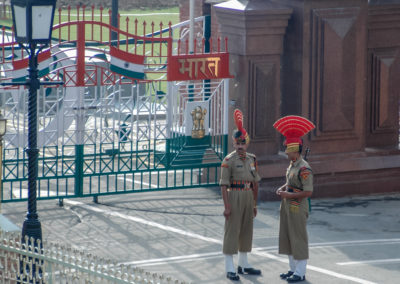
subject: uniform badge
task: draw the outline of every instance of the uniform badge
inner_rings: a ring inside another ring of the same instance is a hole
[[[310,174],[310,172],[308,171],[302,171],[300,175],[302,178],[302,179],[307,180]]]

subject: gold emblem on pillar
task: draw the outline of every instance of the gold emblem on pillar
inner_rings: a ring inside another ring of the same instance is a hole
[[[207,110],[199,106],[198,106],[194,109],[193,109],[191,113],[193,125],[192,123],[192,138],[199,139],[203,138],[205,135],[204,121]]]

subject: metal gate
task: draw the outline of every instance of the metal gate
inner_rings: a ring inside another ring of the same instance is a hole
[[[65,86],[53,87],[42,87],[38,93],[38,145],[40,150],[37,199],[81,197],[208,186],[217,186],[219,165],[227,150],[227,116],[228,80],[217,76],[203,80],[167,81],[167,75],[171,70],[169,63],[173,55],[180,54],[188,45],[188,40],[176,35],[182,28],[182,24],[177,26],[159,24],[160,30],[155,30],[155,24],[151,22],[151,32],[146,35],[146,22],[142,25],[127,18],[125,31],[117,29],[102,21],[102,8],[99,15],[94,15],[94,7],[90,16],[85,15],[85,8],[77,8],[77,20],[71,20],[71,9],[67,10],[68,20],[53,27],[54,40],[48,50],[39,55],[39,67],[43,80],[62,80]],[[28,90],[17,87],[3,87],[0,91],[1,110],[8,121],[3,152],[3,179],[1,198],[3,202],[22,201],[27,200],[27,156],[24,150],[27,143],[27,108]],[[12,39],[13,35],[3,28],[3,42],[0,46],[2,54],[1,81],[21,80],[25,78],[26,69],[17,70],[17,66],[22,66],[24,55]],[[113,55],[111,49],[144,57],[144,74],[139,78],[131,78],[112,68]],[[196,55],[201,57],[210,54],[217,56],[226,54],[226,40],[224,52],[220,50],[220,41],[214,53],[204,53],[205,39],[195,39]],[[117,40],[110,41],[113,32],[117,34]],[[139,30],[143,31],[143,36],[137,36]],[[59,23],[63,13],[59,10]]]

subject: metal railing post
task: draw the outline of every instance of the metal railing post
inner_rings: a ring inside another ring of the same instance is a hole
[[[3,188],[3,184],[2,180],[3,174],[2,176],[3,170],[3,137],[0,137],[0,215],[2,211],[2,204]]]

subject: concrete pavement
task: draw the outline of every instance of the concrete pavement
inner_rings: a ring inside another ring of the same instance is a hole
[[[198,283],[231,283],[225,278],[223,257],[221,251],[224,219],[222,215],[223,207],[219,189],[194,189],[99,197],[99,204],[93,203],[91,199],[80,199],[64,200],[64,207],[57,207],[57,200],[39,201],[38,212],[42,223],[44,240],[63,242],[96,255],[116,260],[121,263],[130,263],[144,268],[149,271],[170,275],[177,279]],[[397,283],[400,276],[400,219],[398,208],[400,204],[400,194],[394,195],[312,200],[313,208],[309,220],[310,258],[306,283]],[[239,283],[287,283],[279,279],[279,273],[287,270],[286,257],[277,254],[279,202],[267,202],[259,204],[258,216],[255,220],[253,252],[248,258],[255,267],[262,269],[263,275],[258,277],[244,276]],[[26,203],[7,203],[2,205],[2,213],[16,225],[21,226],[26,213]]]

